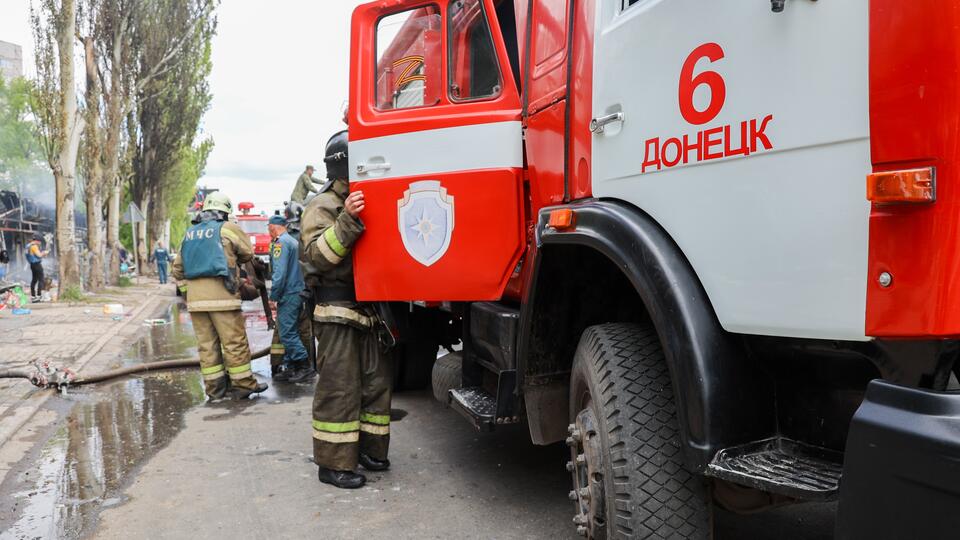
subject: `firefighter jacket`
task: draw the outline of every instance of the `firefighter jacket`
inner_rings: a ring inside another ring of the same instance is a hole
[[[278,301],[286,295],[297,295],[305,288],[299,260],[299,243],[286,231],[274,241],[271,247],[271,256],[272,278],[270,300]]]
[[[231,222],[205,220],[193,226],[187,231],[178,257],[174,261],[172,275],[178,283],[186,281],[186,295],[188,312],[207,312],[240,310],[241,300],[239,293],[239,266],[253,259],[253,248],[247,235],[239,226]]]
[[[350,255],[351,249],[364,231],[363,222],[344,211],[344,201],[349,192],[348,180],[339,178],[331,184],[329,188],[311,200],[302,214],[301,255],[303,261],[313,274],[308,277],[308,281],[315,284],[314,296],[316,301],[314,321],[345,324],[362,329],[371,329],[374,323],[373,309],[355,301],[354,293],[353,261]]]

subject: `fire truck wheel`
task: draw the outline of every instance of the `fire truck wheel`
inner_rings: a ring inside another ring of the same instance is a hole
[[[449,399],[449,390],[460,388],[462,380],[462,352],[454,352],[445,355],[438,359],[434,365],[432,375],[432,385],[435,398],[444,405],[448,405]]]
[[[574,521],[580,534],[595,539],[634,539],[654,537],[689,538],[711,538],[711,512],[703,479],[687,470],[683,462],[674,398],[669,372],[656,332],[652,327],[634,324],[610,323],[590,327],[583,333],[576,352],[571,377],[569,444],[572,458],[567,467],[573,475],[573,490],[569,493],[576,506]]]

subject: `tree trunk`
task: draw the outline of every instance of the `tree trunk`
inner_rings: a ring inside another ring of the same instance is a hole
[[[60,133],[62,138],[56,169],[54,173],[56,190],[56,244],[59,260],[59,291],[61,295],[69,288],[78,288],[82,286],[75,230],[75,189],[77,156],[84,123],[79,115],[75,81],[74,48],[76,20],[76,9],[75,0],[62,0],[62,19],[57,30],[60,79],[60,98],[61,102]]]
[[[85,194],[87,213],[87,245],[90,256],[89,260],[87,288],[96,291],[103,288],[104,278],[101,224],[102,224],[102,192],[104,181],[102,131],[100,127],[100,108],[101,86],[97,68],[96,48],[93,35],[83,39],[86,73],[86,110],[87,120],[86,125],[87,133],[85,149],[86,165],[86,187]]]
[[[119,246],[120,203],[121,196],[119,183],[114,179],[109,179],[110,183],[110,190],[108,195],[107,216],[107,248],[108,256],[107,258],[109,266],[108,271],[108,280],[111,285],[116,285],[119,281],[120,273]]]
[[[138,234],[137,241],[137,267],[139,275],[146,275],[150,274],[147,262],[147,255],[149,252],[149,247],[147,230],[148,220],[138,224],[135,230]],[[149,214],[151,204],[149,195],[145,195],[141,203],[141,211],[146,219]]]
[[[94,291],[102,290],[104,283],[104,255],[102,243],[102,198],[99,190],[88,189],[86,195],[87,217],[87,241],[90,254],[90,262],[88,288]]]

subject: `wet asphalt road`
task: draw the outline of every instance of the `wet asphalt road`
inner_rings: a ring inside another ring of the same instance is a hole
[[[260,398],[243,403],[205,404],[201,382],[197,373],[183,371],[157,374],[78,390],[50,401],[45,414],[60,418],[36,437],[34,450],[0,486],[0,538],[181,538],[185,537],[286,538],[322,537],[333,538],[574,538],[571,505],[567,500],[566,448],[531,446],[523,426],[479,435],[453,412],[440,406],[426,393],[396,395],[390,472],[371,474],[366,488],[348,493],[317,483],[310,455],[310,385],[276,385]],[[718,538],[831,539],[835,504],[793,506],[747,517],[717,512]],[[193,356],[195,343],[187,314],[175,309],[166,315],[170,324],[153,328],[127,353],[124,364]],[[247,314],[253,349],[270,343],[261,315],[254,311]],[[261,379],[267,379],[268,361],[254,362]]]

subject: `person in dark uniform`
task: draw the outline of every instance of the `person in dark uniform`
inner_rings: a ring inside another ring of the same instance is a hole
[[[347,169],[347,135],[345,131],[333,135],[327,144],[325,155],[328,181],[321,192],[307,204],[302,217],[301,251],[304,262],[312,266],[311,277],[315,282],[314,333],[317,339],[317,368],[319,375],[313,402],[313,448],[320,481],[342,488],[360,488],[367,479],[356,471],[358,464],[367,470],[381,471],[389,468],[388,452],[390,428],[391,370],[376,333],[378,319],[373,305],[356,301],[351,249],[363,233],[364,225],[360,218],[365,206],[362,192],[349,193]]]
[[[168,266],[170,258],[170,254],[169,253],[160,242],[157,242],[155,250],[151,255],[151,260],[156,263],[159,280],[160,284],[166,284],[168,276]]]
[[[301,292],[305,289],[299,259],[299,243],[287,232],[287,221],[283,216],[275,215],[269,218],[268,227],[272,238],[271,251],[272,284],[269,299],[277,304],[277,330],[284,348],[284,360],[282,372],[273,378],[280,380],[288,380],[292,382],[302,382],[314,369],[307,363],[308,355],[298,330],[302,306]]]
[[[293,382],[302,382],[308,380],[316,375],[315,365],[316,351],[312,325],[312,315],[314,307],[312,296],[313,282],[309,280],[309,276],[316,273],[310,271],[310,266],[304,263],[300,256],[301,274],[305,277],[303,290],[300,294],[301,304],[300,315],[298,323],[298,330],[302,344],[307,351],[309,371],[299,374]],[[280,381],[289,381],[292,374],[282,369],[284,362],[286,349],[280,337],[279,327],[275,325],[271,347],[271,371],[275,380]],[[286,221],[286,230],[288,235],[296,241],[299,250],[301,217],[303,210],[303,206],[295,202],[290,202],[284,207],[283,216]]]

